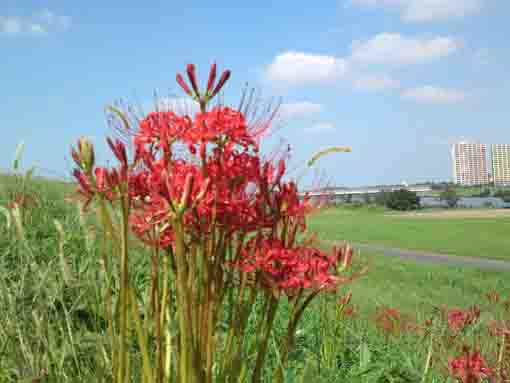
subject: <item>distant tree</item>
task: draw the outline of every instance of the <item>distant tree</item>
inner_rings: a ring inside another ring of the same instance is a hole
[[[491,190],[488,188],[483,188],[478,195],[478,197],[489,197],[491,194]]]
[[[377,193],[376,192],[374,199],[375,204],[381,206],[386,206],[388,198],[389,193],[384,191],[382,191]]]
[[[498,189],[494,194],[494,196],[500,198],[506,203],[510,203],[510,189]]]
[[[440,200],[446,202],[449,208],[453,208],[456,207],[460,198],[455,189],[450,187],[440,193]]]
[[[363,196],[363,203],[367,205],[371,203],[372,201],[371,197],[369,193],[364,193]]]
[[[420,206],[420,200],[416,193],[405,189],[400,189],[388,193],[386,202],[386,206],[391,209],[405,211],[418,209]]]

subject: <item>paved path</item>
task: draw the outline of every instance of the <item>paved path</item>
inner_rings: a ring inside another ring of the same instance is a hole
[[[510,271],[510,261],[492,260],[480,258],[440,254],[436,253],[390,248],[378,245],[366,244],[352,244],[353,248],[355,249],[379,252],[385,256],[396,257],[413,260],[419,262],[435,264],[442,264],[459,267],[473,267],[487,270]]]

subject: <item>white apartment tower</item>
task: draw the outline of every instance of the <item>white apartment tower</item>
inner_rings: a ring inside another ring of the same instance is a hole
[[[462,185],[484,185],[489,183],[486,155],[486,145],[484,144],[469,142],[460,142],[453,145],[451,153],[452,155],[453,169],[454,183]]]
[[[499,186],[506,186],[510,185],[510,144],[492,144],[492,166],[494,185]]]

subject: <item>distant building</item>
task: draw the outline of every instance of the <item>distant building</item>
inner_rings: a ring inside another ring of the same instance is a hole
[[[486,152],[486,145],[484,144],[469,142],[460,142],[453,145],[451,153],[452,155],[454,183],[462,185],[484,185],[489,183],[487,167]]]
[[[494,185],[499,186],[505,186],[510,185],[510,144],[492,144],[492,176]]]

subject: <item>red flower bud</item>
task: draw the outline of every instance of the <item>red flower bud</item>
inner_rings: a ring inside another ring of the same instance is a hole
[[[212,97],[214,97],[221,89],[225,83],[229,78],[231,74],[230,70],[225,70],[222,74],[219,81],[214,90],[211,96]]]
[[[214,62],[211,66],[208,80],[207,89],[207,93],[210,94],[213,88],[216,76],[216,65]]]
[[[95,170],[96,183],[98,191],[104,191],[106,188],[106,169],[97,167]]]
[[[88,180],[86,176],[80,171],[76,168],[73,173],[74,176],[77,180],[81,188],[81,191],[86,195],[92,195],[93,193]]]
[[[183,90],[190,96],[192,96],[192,92],[191,91],[185,82],[183,78],[180,74],[177,74],[176,79],[176,80]]]
[[[71,149],[71,155],[74,161],[78,167],[82,168],[82,164],[83,165],[80,157],[77,151],[72,148]]]
[[[191,83],[191,84],[196,96],[198,97],[201,95],[200,94],[197,82],[195,70],[195,66],[192,64],[188,64],[187,67],[187,71],[188,77]]]
[[[352,247],[347,244],[346,244],[344,248],[343,262],[342,266],[343,270],[347,270],[351,264],[352,262],[352,258],[353,252]]]
[[[120,140],[116,140],[114,143],[110,138],[107,138],[107,142],[110,148],[116,157],[122,165],[127,166],[127,155],[125,145]]]

